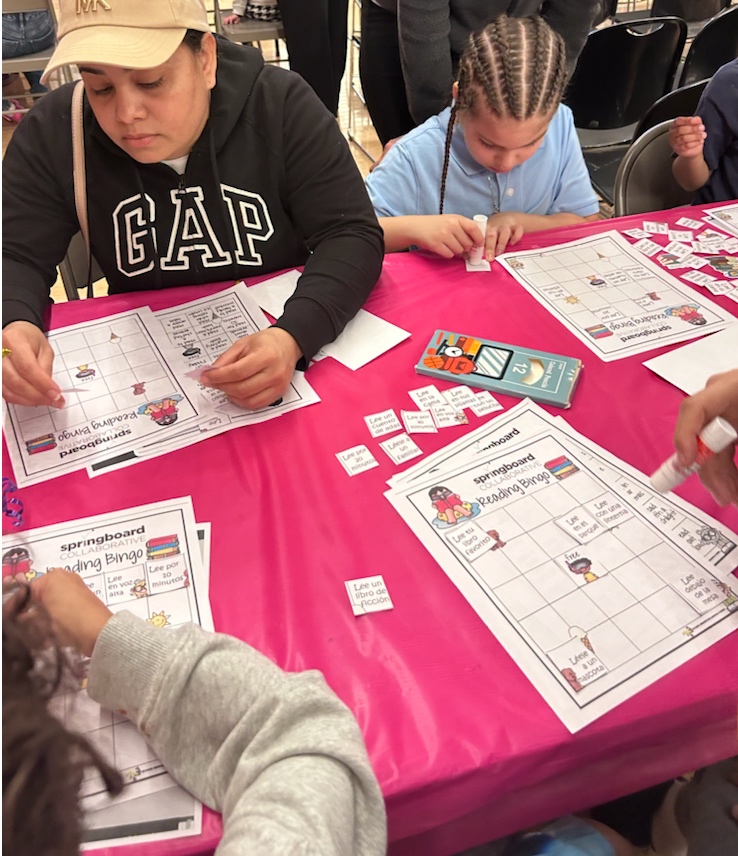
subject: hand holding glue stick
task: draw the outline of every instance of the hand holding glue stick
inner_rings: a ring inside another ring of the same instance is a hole
[[[660,491],[671,490],[698,469],[703,482],[721,505],[738,504],[738,472],[734,459],[736,436],[738,425],[738,369],[710,377],[704,390],[684,400],[681,406],[674,437],[674,443],[677,453],[665,463],[652,477],[652,485]]]

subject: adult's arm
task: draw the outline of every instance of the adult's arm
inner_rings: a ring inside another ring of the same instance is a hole
[[[71,85],[46,95],[29,113],[15,130],[3,161],[3,233],[2,237],[3,255],[2,282],[3,286],[3,327],[14,321],[27,321],[44,330],[46,311],[50,303],[50,289],[56,280],[56,267],[65,255],[71,238],[79,229],[74,207],[70,117]]]
[[[588,36],[600,7],[599,0],[544,0],[541,9],[541,14],[554,31],[560,34],[564,41],[566,49],[568,74],[571,75]]]
[[[334,340],[363,305],[380,275],[383,253],[383,238],[360,174],[336,121],[301,77],[294,73],[285,96],[283,143],[287,204],[296,227],[311,252],[294,294],[287,302],[277,325],[292,335],[297,342],[307,364],[322,346]]]
[[[174,777],[205,804],[223,813],[224,832],[217,856],[233,856],[284,853],[348,856],[372,856],[385,853],[386,825],[383,798],[369,763],[359,727],[352,715],[317,672],[286,674],[260,653],[232,637],[208,633],[190,624],[170,630],[155,629],[131,613],[120,612],[108,620],[95,645],[90,665],[88,691],[93,699],[112,710],[123,710],[137,724]]]

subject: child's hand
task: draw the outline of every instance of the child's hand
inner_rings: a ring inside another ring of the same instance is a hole
[[[412,244],[435,253],[445,258],[450,258],[468,253],[473,247],[482,245],[484,238],[478,225],[471,219],[457,215],[450,214],[446,215],[419,215],[406,218],[412,222],[411,229]]]
[[[524,227],[519,221],[517,213],[512,212],[505,212],[492,215],[488,219],[485,246],[485,257],[487,261],[491,261],[505,250],[507,246],[517,244],[524,232]]]
[[[70,645],[86,656],[91,655],[99,634],[113,613],[96,596],[77,573],[55,568],[31,583],[31,589],[34,599],[39,602],[50,616],[55,634],[62,645]]]
[[[241,16],[236,14],[232,14],[222,18],[222,23],[225,25],[233,25],[238,24],[241,20]]]
[[[690,117],[678,117],[673,121],[669,131],[669,142],[674,152],[679,156],[685,158],[694,158],[702,155],[704,142],[707,135],[701,119],[697,116]]]

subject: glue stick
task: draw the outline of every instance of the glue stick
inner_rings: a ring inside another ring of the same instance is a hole
[[[719,416],[705,426],[698,436],[697,441],[698,451],[695,463],[686,468],[681,468],[678,463],[677,455],[675,454],[664,462],[655,473],[650,476],[650,482],[653,488],[662,493],[668,492],[680,484],[700,468],[703,463],[715,454],[719,453],[738,438],[738,433],[729,423]]]
[[[485,243],[484,239],[482,245],[478,246],[477,245],[473,246],[470,252],[469,259],[470,264],[475,265],[480,265],[484,258]],[[474,222],[478,224],[483,236],[483,239],[486,238],[486,232],[488,217],[485,215],[475,215],[473,218]]]

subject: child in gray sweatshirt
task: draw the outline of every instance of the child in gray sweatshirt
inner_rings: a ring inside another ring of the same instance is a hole
[[[174,778],[205,804],[222,813],[224,829],[217,856],[292,854],[334,854],[338,856],[373,856],[386,850],[386,820],[382,795],[371,768],[358,724],[347,707],[333,694],[318,671],[289,674],[241,641],[191,625],[162,630],[125,611],[112,615],[76,574],[56,569],[41,577],[32,587],[33,602],[50,617],[59,641],[91,656],[87,690],[92,699],[109,709],[123,712],[139,727]],[[3,844],[13,853],[34,853],[16,815],[32,815],[29,806],[38,790],[23,771],[34,767],[25,754],[17,765],[17,783],[13,787],[13,752],[5,749],[37,745],[34,741],[13,738],[13,720],[5,698],[24,695],[5,682],[22,671],[5,636],[29,623],[25,613],[13,615],[6,602],[3,617]],[[24,715],[19,729],[28,729],[29,717]],[[54,834],[46,815],[46,835]]]

